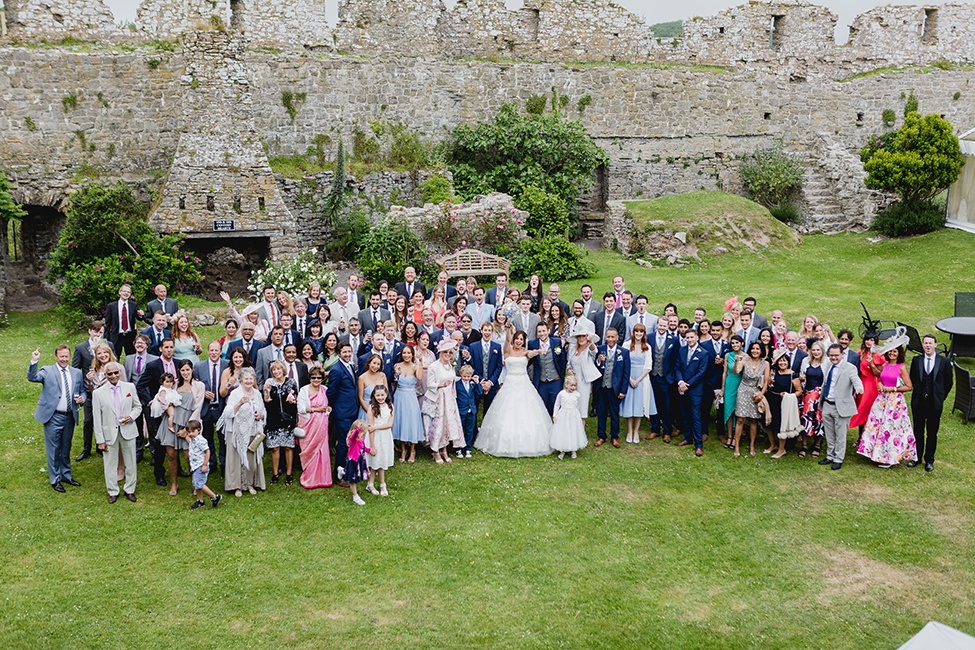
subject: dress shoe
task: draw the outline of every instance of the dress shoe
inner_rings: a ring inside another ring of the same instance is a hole
[[[842,468],[842,463],[838,462],[833,462],[830,468],[832,470],[838,470]]]
[[[81,486],[80,482],[77,481],[72,478],[68,478],[70,479],[62,479],[61,483],[65,483],[73,487],[79,487]]]
[[[934,468],[933,463],[926,463],[925,466],[925,471],[928,472],[932,472]]]
[[[651,432],[647,437],[646,435],[646,440],[652,440],[658,437],[659,437],[660,434],[655,432]]]
[[[594,447],[598,447],[602,446],[605,442],[605,439],[597,439],[594,444]]]
[[[676,443],[676,446],[679,447],[687,446],[691,444],[689,441],[685,440],[681,440],[680,442]]]
[[[61,493],[65,493],[66,491],[64,487],[62,485],[60,481],[51,484],[53,489],[57,492]]]
[[[701,448],[696,448],[695,451],[695,455],[699,457],[703,456],[703,449]]]
[[[144,451],[138,451],[136,455],[136,462],[139,463],[143,462],[144,458]]]
[[[666,434],[664,434],[663,437],[663,441],[665,444],[669,444],[671,441],[671,436]]]
[[[910,461],[907,463],[907,467],[912,468],[916,466],[921,463],[919,461],[913,460],[915,461]]]
[[[138,500],[137,499],[135,495],[131,493],[124,493],[125,498],[129,501],[134,503]]]
[[[350,483],[342,479],[341,479],[335,482],[335,484],[339,487],[345,488],[350,487]]]
[[[167,481],[163,478],[157,478],[155,483],[159,486],[163,487],[167,486]]]
[[[817,463],[820,465],[824,465],[822,466],[833,464],[831,463],[833,462],[826,458],[824,458]]]
[[[620,443],[618,439],[615,438],[611,440],[612,444],[615,448],[619,448],[620,447]]]
[[[91,455],[90,451],[82,451],[75,459],[75,461],[80,462],[90,457]]]
[[[178,477],[183,478],[191,477],[192,475],[191,474],[186,472],[181,468],[179,468],[177,474]]]
[[[109,504],[113,504],[117,501],[118,497],[118,495],[109,495],[108,498],[108,502]]]

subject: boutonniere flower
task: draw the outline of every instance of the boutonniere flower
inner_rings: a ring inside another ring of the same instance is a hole
[[[554,350],[555,354],[560,355],[562,354],[562,347],[560,346],[558,346],[554,348]]]

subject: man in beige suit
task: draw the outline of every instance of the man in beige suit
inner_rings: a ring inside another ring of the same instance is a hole
[[[839,344],[834,344],[829,347],[828,355],[831,365],[825,368],[826,376],[820,399],[823,427],[827,445],[826,457],[819,461],[820,466],[830,464],[832,470],[840,470],[845,457],[847,442],[847,432],[851,418],[858,410],[853,394],[862,395],[863,387],[856,367],[843,359],[844,355],[842,348]]]
[[[117,475],[119,453],[120,449],[125,472],[125,481],[123,489],[126,499],[135,503],[136,473],[136,439],[138,435],[137,419],[142,409],[135,384],[120,381],[122,366],[114,361],[106,365],[105,372],[108,382],[93,392],[93,412],[94,434],[98,449],[103,452],[104,471],[109,503],[113,503],[118,499],[119,491]]]

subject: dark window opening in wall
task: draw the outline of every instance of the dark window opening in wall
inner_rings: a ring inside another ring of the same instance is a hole
[[[6,236],[7,250],[9,261],[14,262],[22,261],[23,257],[23,249],[21,228],[22,222],[15,220],[8,221]]]
[[[804,76],[793,74],[790,77],[790,83],[805,83],[807,79]]]
[[[265,200],[263,196],[259,196],[261,197],[258,197],[258,208],[260,212],[264,212],[265,210]]]
[[[185,210],[186,208],[185,196],[180,196],[179,199],[179,209],[181,210]]]
[[[213,195],[208,195],[207,198],[207,210],[212,212],[215,211],[215,200]]]
[[[63,24],[64,20],[63,15],[57,13],[53,13],[52,16],[55,21],[59,24]]]
[[[236,213],[240,214],[242,212],[241,205],[241,196],[235,196],[233,202],[233,209]]]
[[[770,120],[771,118],[771,113],[769,112],[765,112],[764,115],[764,119],[766,120]]]
[[[241,31],[243,30],[244,12],[244,5],[243,0],[230,0],[231,16],[231,21],[230,25],[232,29]]]
[[[857,112],[856,115],[856,120],[858,125],[862,125],[864,117],[864,113],[862,112]]]
[[[715,158],[719,159],[723,159],[724,153],[720,151],[716,151],[715,154]]]
[[[937,9],[925,9],[924,14],[924,19],[922,25],[921,43],[932,44],[937,42],[937,38],[936,34],[937,28]]]
[[[719,27],[719,34],[724,34],[725,32],[725,28],[723,27]]]
[[[533,41],[537,42],[539,38],[540,16],[540,10],[536,9],[529,9],[529,24]]]
[[[781,47],[784,39],[785,19],[785,15],[775,15],[771,17],[771,29],[769,47],[774,50],[779,50]]]

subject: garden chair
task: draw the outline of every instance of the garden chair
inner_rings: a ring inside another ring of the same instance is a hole
[[[922,342],[921,336],[915,327],[899,322],[896,325],[904,327],[909,338],[909,342],[907,346],[907,350],[919,354],[923,353]]]
[[[955,292],[955,303],[954,316],[975,317],[975,293],[965,292]]]
[[[957,410],[961,411],[963,418],[963,423],[967,424],[969,420],[975,419],[975,400],[973,400],[973,393],[975,393],[975,380],[973,380],[968,370],[959,365],[953,360],[952,363],[955,373],[955,398],[951,413]]]

